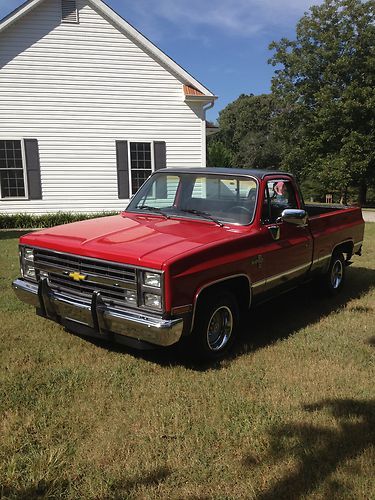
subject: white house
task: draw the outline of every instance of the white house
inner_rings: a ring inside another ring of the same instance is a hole
[[[110,8],[102,0],[28,0],[0,22],[0,212],[13,213],[19,212],[40,213],[63,211],[91,212],[123,209],[130,197],[153,170],[163,167],[190,167],[205,166],[206,131],[205,111],[214,104],[215,97],[211,92]]]

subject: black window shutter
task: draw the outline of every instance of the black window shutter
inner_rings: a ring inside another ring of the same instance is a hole
[[[118,186],[118,199],[129,199],[129,175],[128,152],[128,141],[116,141],[117,170]]]
[[[164,141],[155,141],[154,144],[154,154],[155,170],[161,169],[162,168],[166,168],[166,142]]]
[[[35,200],[42,199],[41,175],[40,170],[40,164],[38,143],[37,139],[24,139],[24,144],[27,176],[28,194],[29,199]]]

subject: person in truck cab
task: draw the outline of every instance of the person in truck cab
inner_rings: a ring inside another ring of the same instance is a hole
[[[274,183],[273,190],[274,192],[273,199],[277,202],[281,204],[289,205],[289,197],[288,190],[285,183],[281,181]]]

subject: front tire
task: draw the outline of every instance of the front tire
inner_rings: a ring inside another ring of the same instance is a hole
[[[192,350],[195,358],[207,360],[218,360],[223,358],[230,351],[237,336],[239,324],[239,310],[237,302],[232,293],[223,291],[215,294],[201,296],[198,306],[197,314],[191,338]]]

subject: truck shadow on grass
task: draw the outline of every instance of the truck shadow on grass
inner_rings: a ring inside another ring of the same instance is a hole
[[[171,366],[182,365],[189,369],[204,371],[208,369],[221,369],[237,357],[264,347],[278,341],[286,338],[304,328],[317,322],[328,315],[345,307],[351,300],[359,298],[375,285],[375,270],[361,267],[348,268],[346,286],[338,296],[328,298],[321,295],[315,284],[307,284],[273,299],[266,303],[251,310],[243,319],[238,340],[232,353],[223,362],[205,363],[192,362],[191,353],[186,352],[181,345],[147,351],[138,351],[119,345],[102,342],[92,339],[88,340],[111,351],[129,353],[136,357],[164,366]],[[368,308],[357,306],[357,312],[368,314]]]
[[[285,339],[299,330],[315,324],[325,317],[346,307],[351,300],[358,299],[375,286],[375,270],[361,267],[347,269],[347,280],[344,288],[341,293],[333,297],[328,297],[320,293],[319,286],[315,283],[309,283],[273,299],[249,312],[243,323],[239,342],[234,355],[239,355],[244,352],[251,351],[264,347],[278,340]],[[364,315],[373,313],[372,308],[359,305],[354,305],[350,310]]]
[[[295,469],[268,489],[256,495],[257,500],[292,499],[305,498],[305,495],[311,494],[318,488],[342,465],[347,461],[358,457],[375,445],[375,401],[344,399],[327,399],[314,404],[303,406],[307,412],[321,412],[328,413],[335,418],[337,425],[331,428],[301,423],[274,426],[270,432],[270,449],[266,457],[262,457],[261,461],[270,465],[279,465],[281,461],[298,461]],[[348,495],[347,487],[332,478],[324,487],[324,498],[341,498]],[[256,467],[259,460],[255,460],[251,454],[244,458],[244,466],[248,468]],[[345,470],[350,472],[348,465]]]

